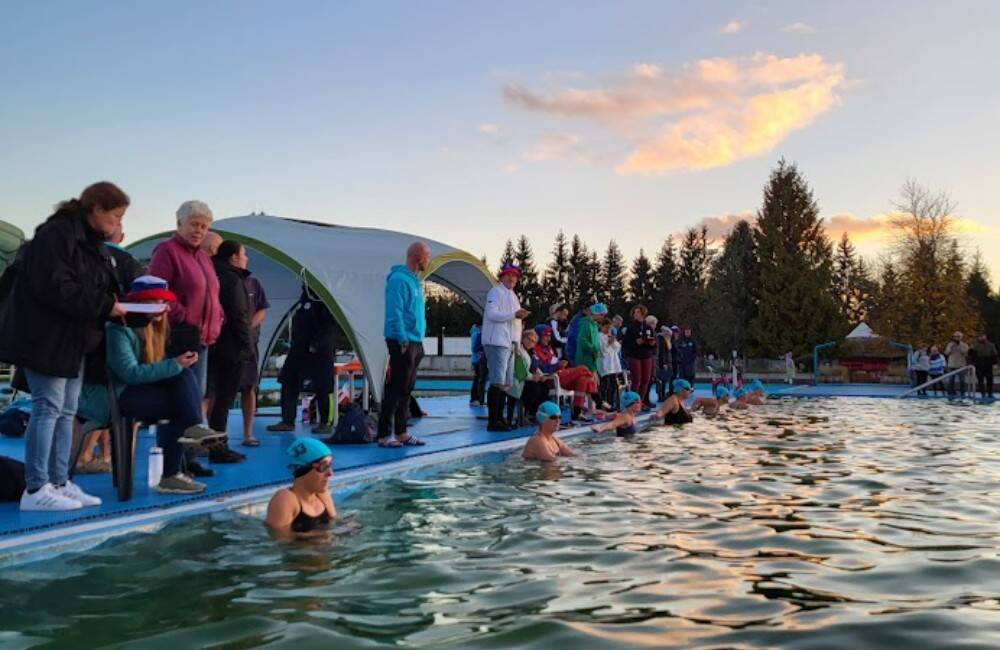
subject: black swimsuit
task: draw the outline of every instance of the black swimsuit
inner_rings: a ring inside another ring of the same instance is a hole
[[[325,506],[321,514],[314,516],[307,514],[302,506],[302,503],[297,494],[295,496],[299,501],[300,511],[291,524],[291,530],[296,533],[306,533],[321,528],[327,527],[332,520]],[[293,494],[296,493],[290,489]]]
[[[635,427],[634,422],[626,426],[618,427],[616,429],[616,433],[618,437],[632,437],[637,432]]]
[[[664,424],[672,425],[673,424],[682,424],[691,423],[693,419],[692,415],[681,405],[676,412],[669,412],[664,415]]]

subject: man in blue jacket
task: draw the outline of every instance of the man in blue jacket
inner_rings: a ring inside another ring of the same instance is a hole
[[[418,368],[424,353],[422,345],[426,330],[424,293],[421,279],[417,274],[427,270],[430,260],[430,250],[427,244],[418,241],[411,244],[407,249],[405,265],[393,266],[386,280],[384,332],[389,354],[389,376],[385,383],[378,425],[378,445],[382,447],[421,446],[424,442],[406,432],[410,396],[415,384]],[[395,439],[390,438],[390,424],[395,435]]]
[[[692,330],[690,326],[685,326],[682,336],[675,342],[673,351],[678,367],[678,373],[679,377],[686,380],[693,386],[695,378],[695,365],[698,353],[698,345],[692,335]]]

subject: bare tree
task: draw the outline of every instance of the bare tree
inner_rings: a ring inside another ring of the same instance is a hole
[[[905,256],[916,254],[919,259],[936,259],[941,250],[941,244],[947,240],[952,230],[952,216],[957,205],[945,191],[935,192],[911,178],[906,180],[900,190],[900,199],[892,203],[898,214],[892,218],[892,224],[895,228],[898,251]]]

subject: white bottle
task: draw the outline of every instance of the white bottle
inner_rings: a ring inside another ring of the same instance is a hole
[[[162,478],[163,468],[163,451],[161,447],[154,446],[149,449],[148,468],[148,479],[147,477],[148,486],[152,488],[157,486]]]

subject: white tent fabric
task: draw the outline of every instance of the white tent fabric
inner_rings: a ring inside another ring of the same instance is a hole
[[[846,339],[861,339],[880,338],[866,323],[862,322],[857,326],[847,335]]]
[[[350,340],[364,367],[376,399],[381,399],[387,354],[383,333],[385,279],[390,267],[403,263],[407,246],[417,239],[426,242],[431,248],[431,263],[423,278],[451,289],[481,313],[485,304],[485,295],[495,283],[487,268],[473,255],[438,242],[401,232],[325,224],[261,215],[251,215],[217,220],[211,228],[224,237],[239,240],[247,247],[251,271],[261,281],[271,305],[261,329],[260,360],[266,359],[274,338],[300,296],[302,281],[306,282],[325,302]],[[156,245],[174,233],[161,234],[133,244],[129,249],[139,260],[149,259]]]

